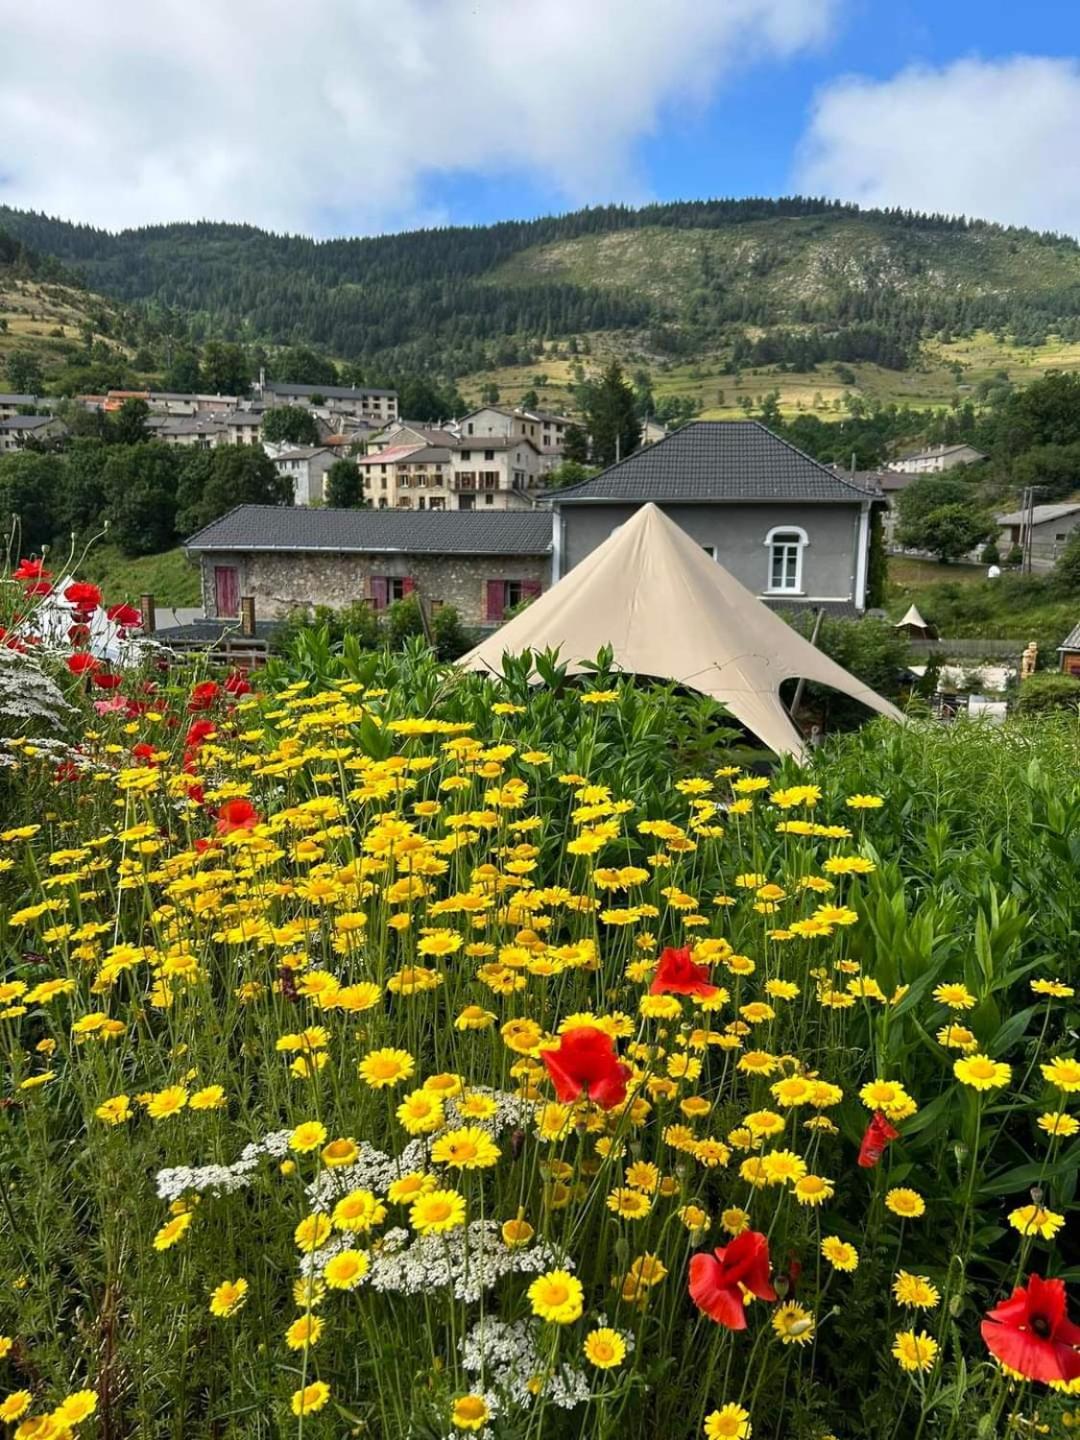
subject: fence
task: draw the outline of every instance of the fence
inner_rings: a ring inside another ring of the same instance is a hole
[[[1018,660],[1025,649],[1028,642],[1024,640],[967,638],[955,639],[942,638],[937,640],[911,640],[911,650],[914,655],[926,657],[936,655],[949,659],[971,658],[984,660],[997,659]]]

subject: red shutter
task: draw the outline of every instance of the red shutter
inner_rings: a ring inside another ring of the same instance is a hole
[[[533,600],[539,596],[542,592],[542,583],[537,580],[523,580],[521,583],[521,592],[523,599]]]
[[[409,596],[415,589],[415,578],[407,576],[402,580],[402,590],[403,596]]]
[[[489,579],[486,583],[486,596],[485,617],[488,622],[498,623],[502,621],[505,608],[505,582],[501,579]]]
[[[387,608],[388,602],[388,577],[372,575],[370,580],[372,604],[375,610],[382,610]]]

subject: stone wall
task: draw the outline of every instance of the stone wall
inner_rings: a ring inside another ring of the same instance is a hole
[[[550,584],[550,560],[548,556],[503,556],[297,553],[293,552],[217,552],[201,556],[203,600],[207,615],[216,615],[215,567],[232,566],[238,571],[239,594],[255,596],[257,618],[271,619],[303,606],[327,605],[337,609],[371,597],[371,576],[410,577],[427,602],[454,606],[467,627],[486,624],[486,584],[493,579],[539,581],[546,590]]]

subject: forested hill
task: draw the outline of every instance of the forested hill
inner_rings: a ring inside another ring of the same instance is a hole
[[[928,335],[989,330],[1032,345],[1051,334],[1080,339],[1080,246],[1071,239],[964,219],[896,211],[861,211],[853,205],[798,198],[714,201],[587,209],[558,217],[370,238],[320,241],[271,234],[249,226],[201,222],[148,227],[116,234],[0,207],[0,224],[19,241],[68,265],[94,289],[113,297],[176,308],[192,318],[195,332],[279,343],[312,342],[345,359],[386,367],[433,368],[455,376],[512,360],[513,344],[604,332],[625,334],[640,352],[663,358],[728,352],[736,363],[782,363],[802,369],[823,360],[874,361],[898,370],[909,364]]]

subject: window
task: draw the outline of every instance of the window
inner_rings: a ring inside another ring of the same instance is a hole
[[[704,545],[700,548],[713,560],[717,560],[716,545]]]
[[[467,426],[467,433],[471,436],[474,432],[474,426],[472,422],[469,422]]]
[[[493,494],[489,492],[484,494],[484,504],[490,506],[494,504],[494,498]]]
[[[402,577],[378,576],[373,575],[370,579],[370,588],[372,607],[376,610],[383,610],[390,604],[403,599],[412,593],[415,587],[414,578],[406,576]]]
[[[467,449],[463,449],[460,453],[460,457],[462,461],[467,461],[471,460],[471,451]]]
[[[495,457],[495,453],[493,449],[489,450],[485,450],[483,458],[487,461],[493,461]]]
[[[765,544],[769,552],[769,561],[767,591],[771,593],[799,593],[802,589],[803,550],[809,541],[805,531],[796,527],[774,527],[766,536]]]
[[[485,582],[485,619],[490,623],[498,623],[502,621],[506,611],[526,600],[533,599],[541,594],[542,586],[540,582],[535,580],[496,579]]]

